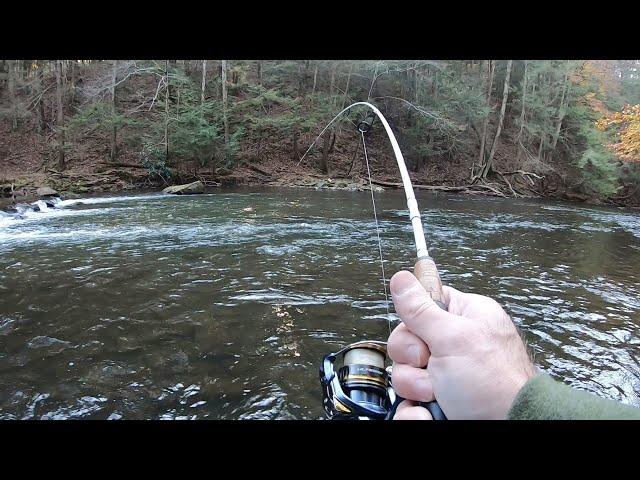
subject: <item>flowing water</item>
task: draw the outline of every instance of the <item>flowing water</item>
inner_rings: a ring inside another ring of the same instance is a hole
[[[315,419],[323,416],[317,370],[322,356],[354,341],[388,337],[387,315],[380,275],[375,228],[369,193],[284,189],[224,190],[201,196],[144,195],[64,201],[40,212],[27,212],[22,220],[0,215],[0,418],[191,419]],[[526,336],[539,367],[570,385],[631,404],[640,405],[640,283],[640,221],[637,214],[623,210],[576,206],[567,204],[418,193],[430,251],[440,265],[443,281],[461,290],[494,296],[507,310]],[[414,258],[413,238],[402,192],[376,194],[387,273],[412,266]]]

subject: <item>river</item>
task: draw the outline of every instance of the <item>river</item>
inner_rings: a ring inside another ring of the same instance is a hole
[[[171,196],[150,194],[70,200],[22,219],[0,216],[0,419],[317,419],[323,417],[317,370],[322,356],[356,340],[369,339],[386,340],[395,314],[387,315],[380,273],[376,235],[369,193],[288,189],[232,189],[199,196]],[[418,193],[429,250],[439,264],[443,281],[461,290],[492,296],[504,306],[528,341],[539,367],[570,385],[630,404],[640,405],[640,296],[638,278],[640,263],[640,217],[631,211],[551,202]],[[392,191],[376,195],[387,275],[412,266],[416,250],[402,192]]]

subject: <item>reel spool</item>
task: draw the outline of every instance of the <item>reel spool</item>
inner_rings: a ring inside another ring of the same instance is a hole
[[[373,341],[362,341],[351,344],[336,353],[325,355],[320,368],[320,379],[323,390],[323,406],[328,419],[385,419],[391,411],[395,398],[391,382],[390,374],[385,365],[387,358],[387,351],[386,342]],[[336,371],[336,360],[340,360],[342,366]]]

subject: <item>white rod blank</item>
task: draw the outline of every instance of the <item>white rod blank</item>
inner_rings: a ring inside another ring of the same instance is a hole
[[[333,118],[322,131],[310,146],[300,160],[298,164],[300,164],[307,154],[319,139],[335,120],[353,107],[359,105],[363,105],[369,107],[376,115],[380,120],[385,129],[392,146],[400,172],[405,192],[409,214],[413,229],[415,243],[417,254],[417,258],[428,256],[428,252],[420,215],[414,193],[412,185],[403,156],[396,138],[387,121],[381,112],[373,105],[367,102],[356,102],[344,109]]]

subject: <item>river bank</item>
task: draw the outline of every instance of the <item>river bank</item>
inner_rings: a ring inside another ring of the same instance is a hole
[[[70,199],[101,194],[113,194],[133,192],[157,192],[168,186],[199,181],[208,189],[239,186],[254,187],[302,188],[320,190],[364,191],[369,189],[368,177],[359,173],[347,176],[342,171],[333,176],[323,175],[294,164],[286,165],[274,165],[246,164],[227,171],[223,171],[214,178],[208,173],[197,174],[174,171],[169,182],[158,177],[153,178],[145,168],[135,164],[102,164],[91,171],[84,170],[60,172],[52,168],[38,173],[16,174],[11,178],[0,179],[0,210],[7,211],[17,204],[35,202],[43,197],[36,192],[43,187],[53,188],[62,198]],[[626,207],[636,210],[640,207],[633,202],[593,197],[565,190],[557,190],[553,192],[531,189],[526,192],[514,190],[514,183],[506,181],[471,184],[459,180],[453,182],[419,183],[424,179],[417,175],[412,175],[414,189],[452,194],[461,194],[510,198],[543,198],[595,205]],[[383,172],[372,179],[373,189],[377,192],[402,188],[399,176]],[[526,172],[522,172],[520,180],[531,180],[526,177]]]

